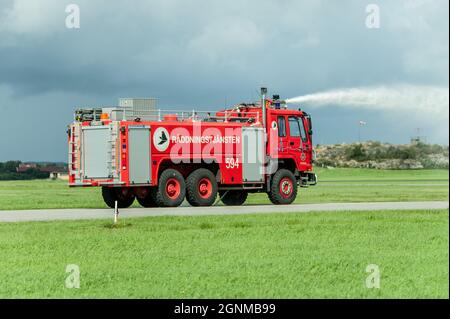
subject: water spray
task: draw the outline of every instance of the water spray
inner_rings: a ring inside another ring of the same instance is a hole
[[[300,96],[288,99],[282,102],[289,104],[297,104],[306,105],[310,107],[337,106],[355,108],[362,108],[374,110],[399,111],[417,112],[418,111],[448,119],[449,115],[449,91],[448,87],[419,86],[411,85],[395,85],[391,86],[349,88],[333,90]]]

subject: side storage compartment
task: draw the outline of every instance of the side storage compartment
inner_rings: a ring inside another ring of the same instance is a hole
[[[82,166],[84,179],[108,179],[112,177],[111,168],[111,142],[110,126],[84,126],[82,129]]]
[[[151,163],[150,140],[150,126],[129,126],[128,130],[129,174],[129,180],[130,184],[150,184],[151,178],[151,171],[150,167]]]
[[[263,165],[264,155],[264,131],[262,128],[252,127],[242,127],[242,161],[243,169],[242,167],[243,181],[245,183],[259,183],[264,181],[264,175],[263,177],[264,169]]]

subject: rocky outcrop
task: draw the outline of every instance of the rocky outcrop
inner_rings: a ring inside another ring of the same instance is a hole
[[[370,168],[379,169],[415,169],[432,168],[449,169],[449,150],[448,146],[432,145],[420,143],[404,145],[395,145],[386,143],[374,142],[367,142],[365,143],[327,145],[317,145],[315,149],[317,156],[316,165],[326,167]]]

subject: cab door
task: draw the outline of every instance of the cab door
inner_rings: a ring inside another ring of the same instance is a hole
[[[300,117],[299,120],[300,127],[301,137],[302,142],[300,150],[301,152],[300,157],[300,161],[302,165],[307,165],[306,169],[308,170],[311,168],[312,154],[313,151],[311,137],[309,133],[308,134],[309,130],[308,122],[307,118],[303,117]]]
[[[307,158],[305,146],[307,144],[307,138],[302,119],[297,116],[288,116],[289,130],[289,142],[288,140],[289,148],[289,155],[294,158],[298,167],[303,166],[307,164]]]
[[[300,149],[302,141],[301,133],[300,128],[300,124],[297,116],[292,115],[288,117],[289,129],[289,155],[293,158],[295,159],[296,165],[298,168],[300,165]]]

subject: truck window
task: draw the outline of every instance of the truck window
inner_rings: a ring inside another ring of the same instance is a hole
[[[281,137],[286,137],[286,125],[284,116],[279,116],[278,119],[278,136]]]
[[[298,119],[300,124],[301,130],[301,134],[302,140],[303,142],[307,142],[307,136],[306,129],[304,123],[303,118],[300,118]]]
[[[294,116],[290,116],[289,118],[289,122],[290,136],[293,137],[301,137],[300,128],[298,118]]]

